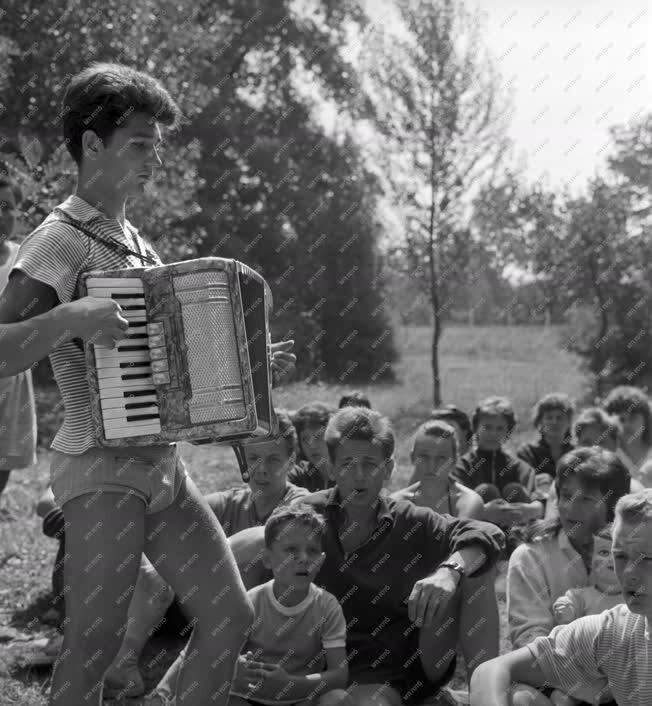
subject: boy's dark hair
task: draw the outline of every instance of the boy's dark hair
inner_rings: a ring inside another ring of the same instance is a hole
[[[433,410],[430,415],[430,419],[436,419],[455,422],[460,428],[465,435],[467,442],[471,442],[473,434],[473,430],[470,419],[466,413],[455,405],[450,404]]]
[[[0,188],[8,188],[12,191],[16,204],[19,205],[22,200],[22,192],[16,181],[10,176],[4,164],[0,163]]]
[[[576,477],[584,488],[600,491],[607,508],[607,523],[613,522],[615,515],[615,508],[619,500],[630,492],[631,477],[629,471],[616,454],[597,446],[576,448],[566,453],[557,461],[555,486],[558,502],[564,482],[572,477]],[[536,539],[557,536],[562,527],[560,517],[536,521],[518,533],[520,541],[531,542]]]
[[[389,420],[378,412],[362,407],[344,407],[331,418],[325,433],[325,440],[331,462],[334,463],[338,446],[342,443],[350,440],[380,443],[383,458],[386,462],[392,458],[395,446],[394,434]]]
[[[478,430],[481,415],[492,416],[503,416],[507,423],[507,433],[510,434],[516,425],[516,417],[511,402],[506,397],[492,396],[479,402],[472,416],[472,426],[474,433]]]
[[[371,404],[369,398],[361,391],[355,390],[341,396],[338,407],[340,409],[346,406],[350,406],[365,407],[371,410]]]
[[[265,523],[264,536],[265,546],[269,549],[278,538],[286,531],[286,527],[291,526],[303,526],[312,529],[313,533],[320,542],[322,542],[325,529],[325,521],[311,506],[303,503],[276,507]]]
[[[414,443],[417,437],[422,434],[427,436],[431,436],[437,438],[452,439],[454,458],[458,457],[458,449],[457,436],[454,428],[442,420],[428,420],[420,425],[417,429],[414,435],[414,440],[412,444],[412,453],[414,450]]]
[[[315,427],[326,427],[330,419],[336,410],[330,406],[320,402],[315,402],[301,407],[294,413],[293,418],[294,425],[298,434],[308,428]]]
[[[567,415],[570,424],[575,410],[573,402],[567,394],[563,393],[550,393],[541,398],[536,404],[533,410],[532,419],[534,427],[538,428],[544,414],[551,411],[559,411]]]
[[[623,496],[630,492],[631,477],[627,468],[616,454],[600,447],[580,447],[564,454],[557,463],[555,485],[558,500],[564,484],[570,478],[575,477],[587,489],[598,490],[601,494],[607,508],[607,521],[612,522],[614,518],[614,512],[617,501]]]
[[[617,442],[622,434],[622,426],[618,417],[609,414],[603,409],[599,407],[590,407],[581,411],[575,421],[573,428],[573,435],[577,439],[582,432],[588,427],[593,426],[597,426],[604,430],[603,435],[611,438]]]
[[[618,386],[609,393],[603,403],[603,408],[610,414],[619,415],[623,413],[634,414],[641,414],[644,419],[644,428],[642,436],[642,440],[648,445],[652,445],[652,411],[648,397],[643,391],[636,387],[632,386]]]
[[[144,113],[161,124],[174,128],[180,124],[181,111],[169,93],[158,80],[147,74],[122,64],[105,62],[93,62],[90,66],[72,77],[66,88],[63,100],[63,136],[68,150],[78,167],[82,160],[82,135],[87,130],[93,130],[105,145],[114,133],[132,113]]]

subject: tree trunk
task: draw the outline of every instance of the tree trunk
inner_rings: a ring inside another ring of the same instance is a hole
[[[440,328],[440,317],[438,311],[435,315],[435,320],[433,330],[431,353],[431,360],[433,379],[433,403],[435,408],[441,407],[441,392],[440,383],[439,360],[438,354],[439,352]]]

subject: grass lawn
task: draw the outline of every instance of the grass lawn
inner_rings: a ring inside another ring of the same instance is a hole
[[[441,357],[443,399],[470,411],[479,399],[492,394],[506,394],[515,405],[518,422],[513,441],[515,445],[532,433],[529,418],[531,407],[546,392],[563,391],[580,400],[588,394],[586,382],[574,357],[559,349],[556,328],[528,327],[452,327],[444,333]],[[10,626],[35,637],[52,634],[52,630],[40,623],[39,617],[47,608],[56,543],[42,535],[40,519],[34,514],[34,505],[47,483],[50,453],[41,449],[36,467],[12,474],[2,502],[15,513],[16,521],[0,523],[0,627]],[[369,396],[374,407],[391,418],[397,435],[397,467],[389,489],[400,487],[407,479],[410,434],[433,406],[429,351],[430,329],[411,327],[397,329],[396,336],[403,356],[397,368],[399,383],[362,388]],[[182,445],[181,453],[196,483],[203,492],[219,490],[240,483],[239,473],[230,447]],[[45,706],[49,671],[25,670],[18,667],[13,653],[0,644],[0,706]],[[276,392],[276,406],[295,409],[305,403],[318,400],[335,403],[347,386],[295,383]],[[141,661],[147,684],[153,686],[182,644],[157,638],[150,642]],[[505,637],[504,572],[503,566],[497,584],[501,614],[502,648],[508,648]],[[455,680],[460,686],[461,670]],[[128,701],[135,706],[139,700]]]

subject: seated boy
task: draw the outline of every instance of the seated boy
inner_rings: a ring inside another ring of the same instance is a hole
[[[613,697],[612,705],[647,706],[652,702],[652,663],[650,659],[649,624],[652,616],[652,490],[647,489],[621,497],[616,505],[612,545],[616,574],[624,596],[624,602],[599,614],[580,618],[567,625],[555,627],[549,636],[537,638],[527,646],[487,662],[476,670],[471,680],[471,706],[550,706],[551,702],[547,695],[551,689],[558,689],[570,695],[585,698],[586,689],[592,690],[592,697],[597,703],[609,692]]]
[[[476,447],[460,458],[453,473],[457,480],[478,493],[484,500],[484,519],[506,529],[519,524],[523,524],[543,516],[543,504],[531,498],[535,487],[535,470],[522,460],[502,448],[517,423],[510,401],[503,397],[489,397],[479,403],[472,416],[472,425],[476,440]]]
[[[573,448],[570,436],[570,431],[574,410],[574,406],[568,395],[560,393],[551,393],[540,399],[535,406],[532,419],[534,427],[539,433],[539,438],[533,441],[522,444],[517,451],[517,456],[530,465],[535,470],[535,491],[536,499],[542,500],[545,504],[548,492],[555,476],[556,461]]]
[[[330,476],[330,463],[324,437],[326,427],[335,410],[329,406],[322,403],[317,402],[302,407],[295,412],[292,418],[298,435],[300,452],[298,465],[290,471],[288,478],[290,482],[311,492],[315,492],[333,486]]]
[[[458,456],[462,456],[468,452],[473,438],[473,431],[470,419],[466,413],[458,407],[452,404],[449,404],[432,410],[429,419],[444,421],[451,425],[456,432],[458,447]]]
[[[249,590],[248,594],[254,606],[254,619],[236,667],[228,706],[246,706],[250,704],[300,704],[304,706],[332,706],[349,703],[347,694],[348,668],[346,653],[346,625],[341,605],[333,595],[313,583],[325,557],[323,550],[324,520],[311,508],[298,503],[290,507],[278,507],[265,523],[263,562],[273,575],[271,580]],[[157,687],[157,694],[165,698],[174,693],[179,663],[178,659]],[[181,658],[191,659],[184,652]]]
[[[619,446],[619,440],[622,433],[622,427],[618,417],[606,413],[601,407],[589,407],[580,412],[573,426],[573,435],[577,447],[585,447],[598,446],[615,453],[623,462],[624,456]],[[546,505],[545,518],[550,519],[558,517],[558,501],[554,480],[551,485]],[[636,492],[644,487],[640,482],[632,478],[630,482],[630,492]]]

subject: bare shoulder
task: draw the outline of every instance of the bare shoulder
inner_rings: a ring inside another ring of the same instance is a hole
[[[468,519],[482,519],[484,514],[484,503],[481,496],[475,491],[465,486],[457,481],[455,481],[456,504],[457,510],[457,517]]]

